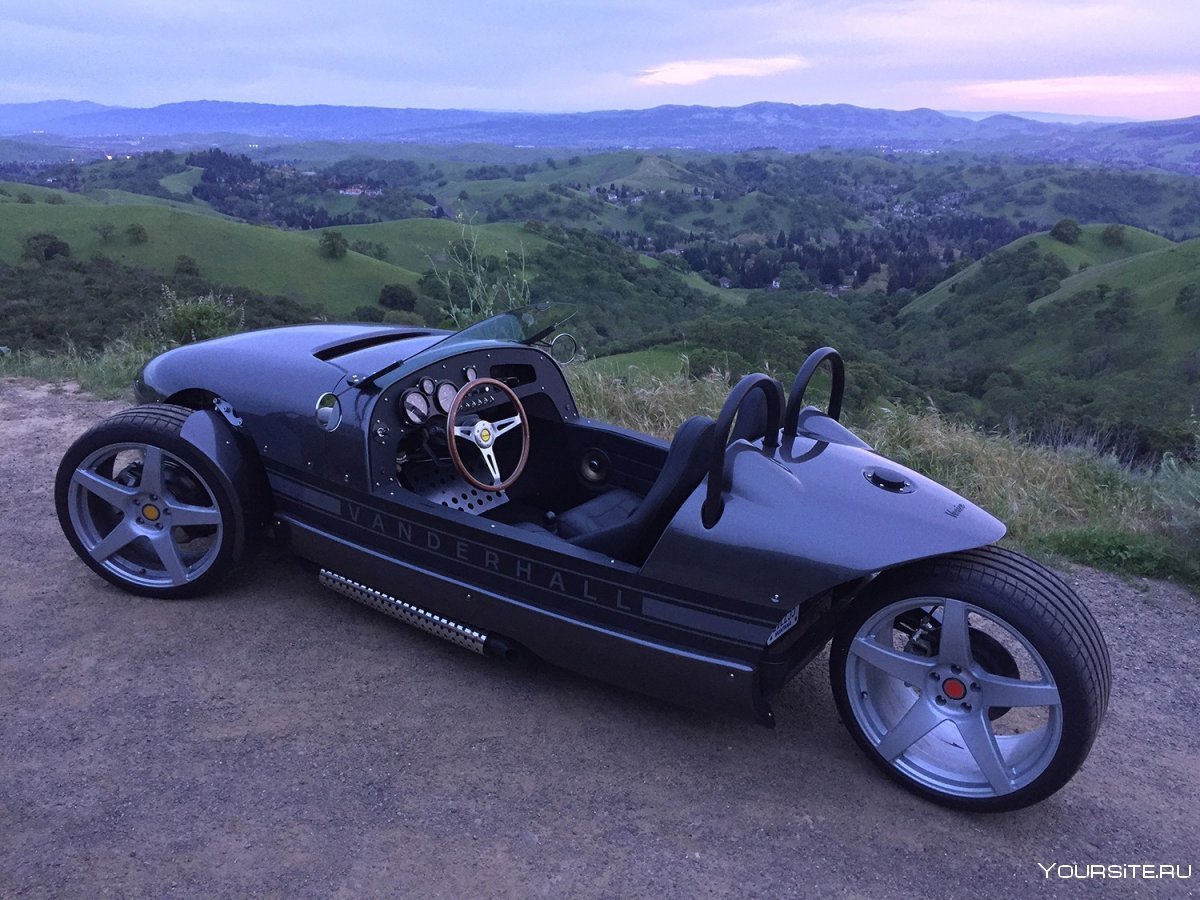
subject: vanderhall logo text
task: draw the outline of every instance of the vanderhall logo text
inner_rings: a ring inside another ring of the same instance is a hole
[[[1037,863],[1045,878],[1076,879],[1190,879],[1192,875],[1192,865],[1162,864],[1113,864]]]

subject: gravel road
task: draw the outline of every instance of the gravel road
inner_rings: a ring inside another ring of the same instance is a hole
[[[92,401],[67,387],[0,380],[0,549],[6,572],[0,594],[0,897],[229,896],[802,897],[1113,896],[1200,896],[1200,635],[1198,598],[1172,585],[1075,569],[1065,576],[1094,608],[1111,646],[1115,681],[1111,708],[1089,761],[1065,790],[1035,808],[995,817],[953,813],[922,802],[884,780],[855,748],[834,712],[822,657],[776,699],[777,729],[682,710],[543,666],[504,664],[469,654],[321,589],[309,569],[271,549],[214,597],[168,603],[127,596],[93,576],[70,552],[54,516],[51,479],[68,442],[121,404]],[[1169,878],[1065,879],[1049,865],[1179,865],[1191,880]]]

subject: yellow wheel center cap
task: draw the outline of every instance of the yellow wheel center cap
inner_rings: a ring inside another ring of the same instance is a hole
[[[483,442],[489,442],[491,439],[491,433],[489,429],[485,428],[480,432],[480,436]]]
[[[145,504],[141,511],[144,518],[153,523],[159,519],[161,514],[159,509],[155,506],[151,504]]]

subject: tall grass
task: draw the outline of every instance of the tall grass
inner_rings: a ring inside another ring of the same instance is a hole
[[[669,440],[683,421],[693,415],[717,416],[730,389],[725,377],[715,372],[699,380],[680,376],[664,378],[634,367],[627,368],[623,374],[617,374],[601,366],[576,366],[568,368],[568,377],[580,411],[588,416]]]
[[[164,284],[158,309],[143,322],[130,328],[130,339],[113,341],[100,350],[83,349],[68,340],[58,352],[0,349],[0,375],[23,376],[46,380],[68,379],[76,382],[85,390],[103,399],[130,398],[133,380],[147,360],[173,346],[214,337],[240,330],[244,322],[244,310],[241,305],[211,292],[203,296],[182,297]]]
[[[1019,538],[1050,529],[1092,524],[1100,520],[1123,522],[1134,531],[1147,533],[1156,525],[1154,494],[1146,480],[1123,468],[1114,456],[1103,456],[1085,447],[1054,448],[1032,444],[946,419],[935,410],[916,412],[884,407],[875,411],[862,431],[863,438],[884,455],[957,490],[1005,520],[1014,536]]]
[[[45,381],[72,380],[88,392],[102,399],[132,399],[132,382],[147,360],[167,348],[144,341],[128,341],[121,340],[109,344],[101,351],[84,350],[68,342],[61,351],[54,352],[17,350],[0,356],[0,375],[29,377]]]

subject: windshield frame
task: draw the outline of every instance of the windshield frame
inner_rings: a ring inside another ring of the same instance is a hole
[[[507,310],[472,324],[457,332],[453,332],[441,341],[426,348],[414,357],[433,352],[452,344],[481,341],[504,341],[528,345],[541,342],[576,314],[575,305],[551,301]]]
[[[458,331],[449,333],[443,338],[423,348],[412,356],[394,363],[369,377],[367,381],[385,388],[408,372],[421,367],[444,355],[448,349],[461,344],[501,342],[527,346],[544,342],[576,314],[577,308],[574,304],[549,301],[502,311]]]

